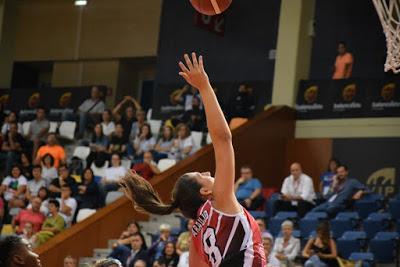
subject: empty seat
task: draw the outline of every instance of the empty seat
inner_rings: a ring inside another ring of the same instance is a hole
[[[301,236],[306,238],[310,237],[312,232],[315,231],[319,223],[319,220],[316,218],[304,218],[300,220],[299,225]]]
[[[158,162],[157,166],[161,172],[162,172],[170,168],[176,164],[176,160],[174,159],[162,159]]]
[[[90,153],[90,148],[86,146],[76,146],[73,153],[73,157],[76,157],[82,160],[86,160]]]
[[[366,236],[366,232],[354,231],[348,231],[344,233],[342,237],[337,240],[337,244],[339,255],[344,258],[349,258],[352,252],[361,252],[365,245]]]
[[[362,199],[357,201],[354,203],[354,210],[358,212],[361,218],[367,218],[370,213],[377,212],[380,208],[380,203],[376,202],[378,201],[370,200],[366,200]]]
[[[400,219],[400,200],[396,199],[393,199],[389,201],[389,206],[388,210],[390,213],[393,219]]]
[[[278,212],[274,217],[275,218],[283,219],[284,220],[289,219],[293,219],[297,218],[297,212],[292,212],[280,211],[282,212]]]
[[[395,261],[397,253],[397,245],[399,237],[399,234],[395,232],[378,232],[372,240],[370,240],[369,246],[370,252],[374,254],[376,261],[380,263],[392,263]]]
[[[25,136],[29,134],[29,130],[31,122],[29,121],[25,121],[24,123],[23,121],[22,127],[22,131],[24,136]]]
[[[128,170],[131,169],[131,164],[132,166],[131,160],[127,159],[123,159],[122,161],[121,159],[121,166],[122,166],[126,169]]]
[[[59,128],[59,132],[60,136],[70,140],[73,140],[74,138],[76,126],[76,122],[72,121],[63,121],[60,126]]]
[[[82,221],[90,216],[95,213],[96,213],[96,210],[94,209],[80,209],[78,212],[76,221],[78,222]]]
[[[367,233],[367,237],[371,239],[372,238],[374,237],[376,233],[386,230],[390,225],[391,215],[388,213],[371,213],[368,217],[368,218],[363,221],[363,230]]]
[[[202,132],[194,131],[193,132],[192,130],[191,135],[194,141],[196,148],[196,149],[201,148],[202,144],[203,134]]]
[[[267,218],[265,211],[249,211],[250,214],[256,219],[262,218],[263,219]]]
[[[55,122],[51,121],[50,124],[49,133],[56,133],[56,132],[58,128],[58,122]]]
[[[369,267],[374,266],[374,256],[372,253],[368,252],[354,252],[350,254],[349,260],[356,261],[362,261],[362,267]]]
[[[112,192],[108,192],[106,196],[105,203],[107,205],[115,201],[124,195],[124,193],[119,191],[110,191]]]
[[[148,122],[151,128],[152,133],[156,136],[157,136],[160,131],[162,123],[162,121],[160,120],[148,120]]]
[[[307,219],[318,219],[316,220],[326,219],[328,218],[328,214],[325,212],[308,212],[305,216],[304,218]]]
[[[207,133],[206,143],[209,144],[213,143],[212,142],[211,138],[210,133]]]
[[[350,231],[354,229],[353,223],[352,220],[348,219],[332,219],[330,223],[332,234],[334,238],[338,238],[342,236],[346,231]]]

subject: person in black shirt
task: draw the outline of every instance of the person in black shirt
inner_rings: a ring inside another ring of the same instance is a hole
[[[78,187],[76,181],[70,176],[69,171],[66,165],[61,165],[59,168],[59,177],[52,180],[50,184],[49,189],[50,195],[49,193],[50,198],[60,198],[61,196],[61,187],[65,184],[66,184],[71,188],[72,194],[73,196],[77,195],[78,191]]]
[[[177,266],[179,261],[179,257],[176,251],[175,243],[170,241],[166,242],[166,243],[161,257],[156,260],[153,266],[159,267],[163,266],[168,267],[175,267]]]
[[[249,87],[245,87],[247,86],[243,84],[241,85],[240,85],[237,93],[230,101],[229,105],[230,111],[230,119],[238,117],[243,118],[249,118],[253,116],[254,115],[255,105],[255,100],[253,94],[253,89]]]
[[[136,99],[130,96],[125,96],[123,100],[118,104],[116,106],[113,110],[112,112],[116,122],[121,124],[124,130],[124,137],[128,140],[131,134],[132,124],[137,121],[135,112],[137,111],[135,110],[141,110],[141,106],[140,105]],[[122,108],[122,106],[128,103],[130,102],[134,106],[127,104],[130,105],[126,107],[124,112],[122,115],[120,112]]]
[[[2,163],[5,162],[5,168],[6,174],[10,172],[13,165],[18,162],[20,158],[20,154],[25,144],[25,140],[22,135],[18,133],[18,127],[16,123],[11,123],[9,127],[10,127],[9,130],[4,137],[4,141],[2,145],[1,150],[0,158]]]
[[[99,186],[98,185],[94,179],[94,175],[92,170],[90,168],[86,168],[82,173],[82,178],[83,182],[78,186],[78,195],[76,198],[78,202],[78,205],[79,209],[96,209],[100,207],[100,203],[102,199],[101,194],[99,190]]]
[[[192,101],[192,109],[185,111],[181,118],[181,122],[182,122],[188,125],[191,131],[203,131],[204,127],[204,112],[201,108],[201,101],[199,97],[197,96],[193,96]]]
[[[111,139],[109,145],[108,152],[110,155],[114,153],[116,153],[122,156],[126,153],[128,140],[124,137],[124,130],[122,125],[121,124],[117,124],[114,132],[111,137]]]

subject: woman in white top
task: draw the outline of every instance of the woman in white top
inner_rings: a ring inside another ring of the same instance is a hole
[[[190,155],[195,151],[195,146],[189,127],[185,124],[180,124],[176,127],[177,133],[177,138],[173,140],[173,145],[171,151],[170,157],[173,158],[180,160],[185,158]]]
[[[27,180],[22,174],[22,169],[18,165],[14,165],[11,170],[10,175],[5,178],[2,183],[0,187],[0,196],[3,195],[4,199],[8,202],[8,206],[11,212],[11,208],[23,208],[25,205],[25,194],[27,186]]]
[[[52,180],[58,177],[58,172],[56,168],[54,166],[54,158],[51,154],[47,154],[43,156],[41,164],[42,168],[42,178],[46,181],[46,185],[49,186]]]
[[[134,141],[134,145],[135,153],[136,157],[142,157],[144,152],[147,152],[152,151],[155,145],[155,140],[152,134],[150,125],[148,123],[144,123],[141,127],[138,134],[135,139]]]
[[[2,125],[1,132],[4,136],[9,131],[11,123],[17,123],[18,131],[18,133],[23,134],[23,131],[22,124],[18,122],[17,114],[15,112],[11,111],[6,118],[4,124]]]
[[[101,182],[106,192],[113,191],[117,191],[119,187],[119,179],[125,175],[127,171],[125,167],[121,166],[121,160],[120,155],[116,153],[112,155],[111,160],[111,167],[107,168],[105,171],[105,175],[102,179]]]
[[[294,266],[294,262],[295,258],[299,255],[300,251],[300,240],[293,237],[292,232],[293,234],[293,224],[290,220],[286,220],[281,224],[282,230],[282,237],[278,237],[275,242],[272,254],[280,261],[282,265],[290,266]]]
[[[110,110],[108,109],[106,109],[102,114],[102,121],[101,123],[104,135],[108,136],[109,137],[115,130],[115,124],[112,120],[112,114]]]
[[[273,239],[272,235],[267,232],[264,232],[262,235],[262,239],[263,243],[264,251],[267,261],[267,265],[265,266],[272,267],[280,267],[280,263],[278,259],[272,254],[273,243]]]
[[[168,155],[171,151],[173,143],[173,128],[169,126],[164,126],[163,129],[162,135],[158,141],[154,149],[155,151],[155,160],[157,161],[160,159],[169,157],[168,156]]]

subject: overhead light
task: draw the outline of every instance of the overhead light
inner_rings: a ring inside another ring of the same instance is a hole
[[[75,6],[86,6],[87,4],[87,0],[75,0]]]

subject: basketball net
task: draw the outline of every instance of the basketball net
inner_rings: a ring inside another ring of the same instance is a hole
[[[381,22],[386,39],[387,45],[387,55],[386,62],[384,68],[386,72],[391,70],[395,73],[400,73],[400,0],[373,0],[373,1]]]

